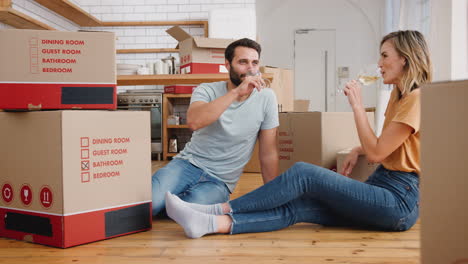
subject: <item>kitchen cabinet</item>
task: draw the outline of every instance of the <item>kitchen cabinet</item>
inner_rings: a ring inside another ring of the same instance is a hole
[[[186,105],[188,106],[190,102],[191,94],[163,94],[162,129],[162,140],[163,156],[163,160],[166,160],[170,157],[176,156],[190,138],[191,134],[191,131],[186,123],[185,118],[179,121],[182,123],[177,125],[173,124],[168,125],[168,117],[172,115],[176,114],[175,109],[177,105]],[[169,142],[171,138],[177,138],[177,152],[169,152]]]

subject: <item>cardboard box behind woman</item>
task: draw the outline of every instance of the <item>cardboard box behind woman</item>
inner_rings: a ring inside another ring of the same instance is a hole
[[[299,161],[307,162],[330,169],[336,169],[337,152],[347,148],[351,148],[360,145],[355,124],[354,117],[352,112],[308,112],[300,113],[293,112],[289,113],[279,113],[280,124],[279,129],[279,160],[280,172],[283,172]],[[374,113],[367,113],[369,123],[373,128],[374,120]]]
[[[141,111],[47,111],[16,113],[0,112],[0,166],[1,170],[0,185],[1,190],[0,205],[0,236],[63,248],[145,230],[151,229],[151,180],[150,119],[149,112]]]
[[[457,264],[468,263],[468,230],[467,226],[468,212],[467,208],[468,202],[468,158],[467,154],[468,144],[468,105],[466,101],[468,97],[468,81],[456,81],[430,84],[422,87],[421,116],[421,233],[422,264]]]

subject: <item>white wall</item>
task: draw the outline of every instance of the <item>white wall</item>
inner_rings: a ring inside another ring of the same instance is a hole
[[[385,6],[385,0],[297,0],[293,1],[273,0],[257,0],[257,29],[259,40],[263,47],[262,64],[293,69],[294,65],[293,53],[294,49],[294,31],[301,28],[336,29],[336,67],[345,66],[350,67],[350,77],[355,79],[362,65],[376,63],[379,57],[379,43],[382,36],[383,29]],[[376,89],[374,85],[373,89],[364,89],[363,95],[366,106],[375,106],[376,100]],[[337,100],[337,111],[351,111],[342,94]],[[341,85],[347,80],[342,80]]]
[[[452,0],[452,11],[453,9],[452,18],[452,41],[451,45],[452,55],[452,72],[451,77],[453,80],[460,79],[468,79],[468,64],[467,66],[468,59],[467,52],[468,46],[467,42],[468,22],[467,16],[468,12],[468,0]]]
[[[429,42],[434,68],[434,81],[439,81],[461,79],[468,79],[468,42],[467,38],[468,24],[467,20],[468,14],[468,0],[450,0],[446,1],[432,1],[431,10],[431,32]]]

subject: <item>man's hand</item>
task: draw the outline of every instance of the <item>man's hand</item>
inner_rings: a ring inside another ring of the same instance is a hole
[[[233,90],[237,93],[239,97],[242,97],[250,94],[253,90],[254,89],[258,89],[256,90],[261,91],[262,88],[266,86],[266,85],[261,75],[257,75],[253,76],[247,74],[241,84],[234,89]]]

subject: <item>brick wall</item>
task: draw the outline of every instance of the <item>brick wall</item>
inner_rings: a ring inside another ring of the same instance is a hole
[[[163,21],[186,20],[208,20],[210,10],[220,8],[251,8],[255,9],[255,0],[134,0],[130,1],[118,0],[71,0],[76,4],[97,18],[103,21]],[[115,32],[118,38],[116,45],[118,49],[162,48],[175,48],[178,42],[165,32],[171,26],[155,26],[153,27],[117,27],[85,28],[83,29],[98,30],[105,30]],[[117,63],[126,63],[143,65],[154,62],[159,59],[172,55],[178,59],[178,54],[160,53],[147,53],[143,54],[117,54]],[[204,36],[204,31],[201,26],[183,26],[183,28],[193,36]],[[119,92],[130,89],[160,89],[163,87],[157,86],[123,86],[118,88]]]
[[[32,0],[13,0],[12,3],[13,9],[14,9],[44,23],[49,25],[58,30],[65,31],[76,31],[80,29],[79,26],[44,7],[36,2]]]

